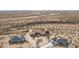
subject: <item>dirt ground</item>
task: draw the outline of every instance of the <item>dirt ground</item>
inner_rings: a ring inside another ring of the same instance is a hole
[[[79,48],[79,11],[19,11],[13,12],[15,11],[10,11],[6,12],[8,11],[2,12],[0,10],[0,48]],[[23,38],[22,37],[18,39],[13,39],[16,42],[12,42],[12,38],[12,37],[17,36],[17,37],[21,36],[22,34]],[[22,41],[24,37],[24,41],[22,43]]]

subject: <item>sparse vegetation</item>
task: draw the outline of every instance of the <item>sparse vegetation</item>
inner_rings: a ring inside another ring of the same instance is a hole
[[[68,44],[68,41],[63,38],[64,39],[58,39],[60,40],[55,39],[56,44],[55,42],[54,45],[55,43],[57,47],[57,44],[59,48],[60,45],[71,47],[73,47],[74,48],[79,46],[79,41],[78,36],[79,34],[77,33],[79,30],[79,11],[3,11],[5,12],[0,11],[0,36],[2,36],[6,37],[4,41],[1,40],[3,40],[1,37],[0,41],[1,39],[0,47],[5,47],[3,46],[8,47],[6,46],[11,47],[20,47],[20,46],[23,47],[41,47],[41,45],[44,45],[48,43],[49,40],[50,42],[50,39],[56,36],[60,36],[59,35],[66,37],[70,37],[72,41],[71,45],[69,42]],[[24,34],[24,39],[23,37],[19,37],[16,35],[21,35]],[[43,37],[43,40],[39,39],[38,41],[37,38],[42,37]],[[28,39],[27,42],[26,42],[25,42],[25,41],[26,37]],[[20,44],[18,44],[22,42],[24,42],[22,45]],[[10,45],[9,42],[11,43],[15,43]],[[70,45],[70,46],[68,45],[69,43]],[[49,47],[51,47],[50,45]]]

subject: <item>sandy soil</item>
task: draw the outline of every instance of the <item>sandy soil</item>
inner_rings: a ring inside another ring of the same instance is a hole
[[[79,11],[4,11],[6,12],[0,11],[0,47],[3,48],[65,48],[64,45],[65,44],[66,46],[66,43],[60,42],[61,43],[57,42],[54,46],[54,43],[53,45],[51,41],[54,37],[61,38],[59,37],[63,38],[66,38],[69,45],[68,44],[68,48],[79,48]],[[25,42],[21,43],[20,41],[20,43],[10,44],[11,39],[12,41],[11,37],[16,36],[20,36],[18,35],[23,35],[24,39],[25,37]],[[47,31],[50,33],[45,33]],[[38,34],[34,34],[38,32],[39,32]],[[60,45],[57,45],[58,44]]]

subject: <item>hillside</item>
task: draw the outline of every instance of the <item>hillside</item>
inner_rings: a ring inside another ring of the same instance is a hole
[[[5,48],[25,48],[23,47],[27,48],[25,47],[30,48],[39,48],[44,47],[51,48],[49,47],[58,48],[64,47],[68,48],[66,47],[71,48],[69,47],[74,48],[79,48],[79,11],[77,10],[71,11],[73,10],[68,11],[64,10],[58,11],[60,10],[41,10],[37,11],[36,9],[36,11],[28,10],[27,11],[23,10],[24,11],[0,11],[0,47]],[[15,37],[15,39],[13,39],[14,41],[14,45],[11,40],[12,40],[13,37]],[[54,37],[56,37],[56,41],[55,39],[55,41],[58,43],[54,43],[53,39],[54,41]],[[57,38],[61,38],[59,39],[57,39]],[[23,43],[22,41],[23,39]]]

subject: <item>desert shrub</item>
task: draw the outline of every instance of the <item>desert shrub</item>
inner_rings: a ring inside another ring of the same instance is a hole
[[[63,21],[65,22],[74,23],[79,23],[79,19],[74,18],[76,19],[72,18],[71,19],[67,19]]]

